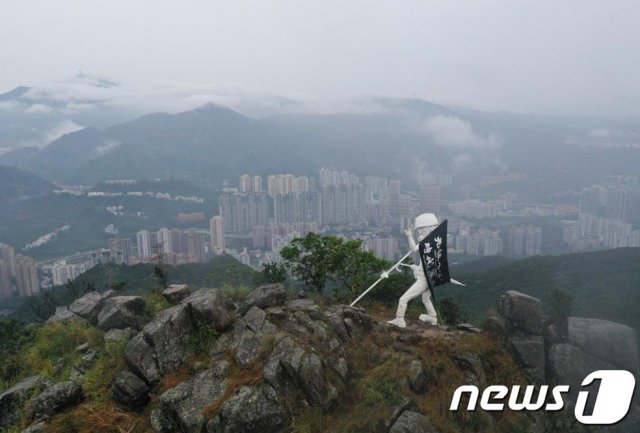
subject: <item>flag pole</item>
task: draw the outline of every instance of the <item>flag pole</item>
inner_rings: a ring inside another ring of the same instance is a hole
[[[415,251],[411,250],[406,254],[387,271],[383,272],[378,280],[374,282],[371,286],[356,298],[349,306],[352,307],[358,302],[370,291],[383,280],[388,277],[389,273],[393,271],[398,266],[408,257]]]

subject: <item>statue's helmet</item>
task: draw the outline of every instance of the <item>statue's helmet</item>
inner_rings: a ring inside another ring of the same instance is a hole
[[[439,224],[438,219],[435,214],[431,213],[422,213],[415,218],[414,229],[426,227],[434,227]]]

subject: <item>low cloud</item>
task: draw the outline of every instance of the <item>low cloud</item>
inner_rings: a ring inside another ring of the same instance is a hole
[[[475,134],[470,123],[456,117],[442,116],[434,116],[426,120],[423,124],[423,129],[433,140],[434,144],[445,148],[467,150],[465,149],[478,150],[495,150],[501,148],[501,142],[495,135],[490,135],[485,138]]]
[[[468,169],[477,164],[484,165],[488,163],[495,165],[500,170],[504,170],[505,168],[500,156],[500,151],[502,147],[502,140],[499,135],[493,134],[483,137],[474,132],[472,125],[468,122],[456,117],[440,115],[428,118],[422,124],[421,129],[431,140],[437,146],[448,152],[455,168],[460,169]]]
[[[42,139],[38,142],[33,144],[39,147],[42,147],[47,145],[53,141],[56,140],[64,135],[83,129],[83,127],[75,123],[70,120],[64,120],[55,124],[52,128],[47,131],[42,135]]]

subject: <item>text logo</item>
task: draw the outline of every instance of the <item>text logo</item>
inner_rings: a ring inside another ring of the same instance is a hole
[[[468,394],[467,411],[474,411],[480,399],[480,408],[486,411],[503,411],[506,404],[512,411],[535,411],[543,409],[547,411],[560,411],[564,406],[564,401],[562,395],[570,391],[570,385],[560,385],[553,387],[549,394],[549,386],[545,385],[538,387],[531,385],[525,387],[523,394],[520,386],[516,385],[509,388],[503,385],[492,385],[484,389],[481,395],[477,387],[473,385],[463,385],[456,389],[452,399],[450,411],[458,411],[463,395]],[[597,425],[610,425],[621,421],[627,414],[630,408],[636,383],[633,374],[624,370],[598,370],[588,375],[583,381],[581,387],[587,387],[597,381],[601,381],[596,395],[591,398],[595,402],[591,413],[587,414],[587,402],[590,400],[590,391],[583,390],[578,393],[574,414],[577,420],[582,424]],[[538,392],[534,399],[537,387]]]

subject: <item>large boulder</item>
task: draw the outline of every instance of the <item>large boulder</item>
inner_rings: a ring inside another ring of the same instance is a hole
[[[510,348],[514,354],[519,365],[524,368],[528,375],[536,383],[541,384],[545,382],[545,344],[542,336],[534,336],[520,337],[512,336],[507,341]]]
[[[283,407],[275,390],[269,384],[258,387],[242,387],[228,400],[223,404],[220,416],[207,425],[207,433],[235,433],[239,432],[248,433],[274,433],[280,431],[289,421],[288,411]]]
[[[179,303],[189,295],[190,291],[189,287],[185,284],[172,284],[162,292],[162,296],[171,304],[175,304]]]
[[[47,419],[56,414],[64,410],[72,407],[78,404],[83,398],[83,391],[80,385],[70,381],[55,384],[48,388],[36,398],[32,400],[27,408],[26,415],[29,420],[42,420]]]
[[[172,372],[178,369],[187,358],[190,342],[191,335],[194,330],[189,314],[188,306],[181,304],[162,311],[149,323],[144,327],[143,331],[146,341],[153,347],[153,351],[157,362],[158,370],[161,375]]]
[[[97,321],[98,326],[104,330],[129,328],[140,329],[143,323],[143,315],[145,306],[145,302],[143,298],[139,296],[116,296],[108,299],[104,302],[104,305],[98,314]]]
[[[136,410],[146,405],[149,401],[149,388],[144,381],[134,374],[128,371],[123,371],[115,380],[111,388],[113,400],[115,401],[127,409],[131,409]]]
[[[282,306],[286,302],[287,294],[285,286],[279,283],[275,283],[259,287],[252,291],[247,297],[243,305],[241,313],[243,314],[254,306],[264,309],[276,306]]]
[[[337,401],[338,393],[334,386],[326,380],[324,366],[321,359],[315,354],[311,353],[302,359],[298,372],[298,380],[301,387],[306,395],[309,402],[313,405],[322,408],[326,413]]]
[[[42,376],[33,376],[23,380],[14,386],[0,393],[0,430],[10,426],[20,421],[20,411],[26,402],[31,396],[40,391],[49,384]]]
[[[200,373],[188,381],[184,382],[160,395],[158,409],[152,414],[152,425],[157,432],[162,433],[184,432],[189,433],[201,433],[207,421],[203,410],[222,396],[225,390],[225,381],[229,367],[227,361],[220,361],[214,368]],[[255,410],[252,406],[250,412]]]
[[[68,308],[69,311],[76,314],[81,317],[94,324],[97,323],[97,317],[103,305],[104,301],[103,296],[97,290],[84,295],[80,298],[75,300]]]
[[[47,324],[56,323],[64,323],[72,321],[86,322],[86,320],[76,314],[72,312],[66,307],[57,307],[54,314],[48,318],[46,322]]]
[[[620,368],[636,372],[640,370],[639,362],[638,341],[636,332],[628,326],[618,323],[605,320],[588,318],[568,317],[568,341],[581,348],[584,352],[601,359]]]
[[[147,340],[144,333],[140,332],[129,341],[125,350],[125,361],[128,367],[138,376],[144,379],[149,385],[154,385],[160,382],[160,375],[154,349]]]
[[[542,335],[544,321],[542,307],[540,300],[525,294],[511,290],[502,295],[499,302],[499,310],[500,314],[511,321],[511,323],[515,328],[525,332],[538,335]]]
[[[191,317],[195,326],[203,326],[212,325],[219,330],[224,330],[233,322],[234,316],[232,311],[234,307],[232,302],[218,289],[208,289],[204,288],[195,292],[183,300],[183,304],[188,304],[190,308]]]
[[[616,367],[602,360],[592,356],[572,344],[564,343],[552,345],[550,348],[548,357],[550,374],[556,379],[558,384],[570,385],[570,390],[569,397],[574,402],[582,382],[588,375],[594,371],[603,369],[605,370],[616,369]]]
[[[410,411],[404,411],[397,419],[389,431],[389,433],[438,433],[438,432],[428,419],[424,416],[416,412]]]

